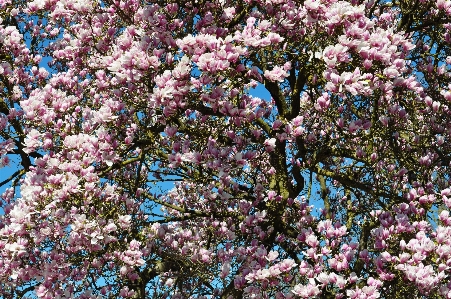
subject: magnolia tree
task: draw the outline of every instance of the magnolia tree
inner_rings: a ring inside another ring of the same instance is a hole
[[[350,0],[199,0],[195,1],[83,0],[0,0],[0,150],[2,174],[0,233],[0,298],[322,298],[451,298],[451,191],[450,186],[451,138],[451,0]],[[254,87],[267,88],[268,98],[252,96]]]

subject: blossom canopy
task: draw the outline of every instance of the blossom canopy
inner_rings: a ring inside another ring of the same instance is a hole
[[[451,0],[198,0],[194,1],[156,0],[0,0],[0,8],[0,256],[0,299],[209,298],[451,298],[451,35]],[[266,89],[268,98],[256,93],[254,89]]]

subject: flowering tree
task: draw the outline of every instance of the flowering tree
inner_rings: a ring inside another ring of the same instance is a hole
[[[0,232],[0,298],[416,298],[451,298],[451,176],[451,79],[451,1],[362,0],[210,0],[184,1],[94,0],[0,0],[0,165],[18,170],[2,181]],[[270,92],[270,100],[251,96],[251,90],[261,84]]]

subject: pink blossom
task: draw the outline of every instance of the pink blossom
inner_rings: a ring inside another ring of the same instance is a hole
[[[264,77],[271,81],[274,81],[283,82],[288,75],[284,69],[278,66],[276,66],[270,71],[266,70],[264,73]]]

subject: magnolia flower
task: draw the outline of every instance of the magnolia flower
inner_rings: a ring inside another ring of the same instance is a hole
[[[265,140],[264,145],[265,145],[265,149],[267,152],[271,152],[274,151],[276,144],[276,138],[272,138]]]
[[[288,75],[287,71],[282,68],[278,66],[276,66],[270,71],[266,70],[264,73],[264,77],[271,81],[274,81],[283,82]]]

